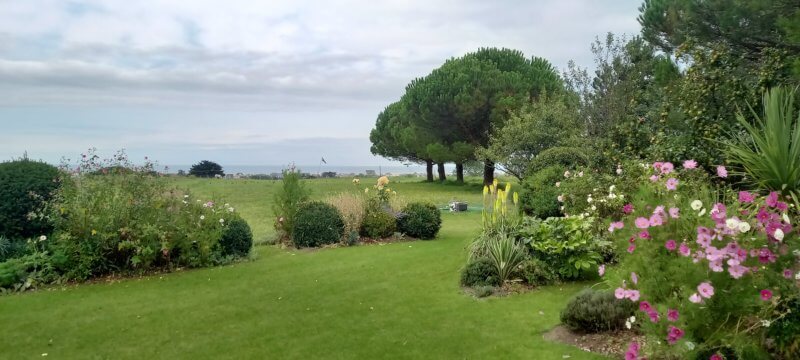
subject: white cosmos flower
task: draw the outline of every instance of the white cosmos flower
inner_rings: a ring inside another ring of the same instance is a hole
[[[690,205],[693,210],[697,211],[701,209],[703,205],[701,201],[699,200],[693,200]]]
[[[751,227],[749,223],[747,222],[741,222],[738,224],[738,228],[741,233],[744,233],[750,231]]]
[[[590,196],[588,197],[587,198],[587,202],[590,203],[593,201],[592,197]]]
[[[560,187],[561,182],[556,182],[555,185],[556,187]]]
[[[220,224],[224,224],[225,220],[221,218],[219,220]]]
[[[39,241],[45,241],[47,240],[47,236],[43,235],[42,234],[39,238]]]
[[[596,210],[596,206],[594,205],[592,205],[591,208],[594,212]]]
[[[706,210],[704,207],[698,214],[699,217],[701,217],[706,214]]]
[[[800,272],[797,272],[795,275],[795,279],[798,280],[800,280]]]
[[[202,214],[200,217],[200,220],[204,220],[205,218],[204,214],[203,216]]]
[[[783,240],[785,235],[783,231],[780,229],[776,229],[773,235],[776,240],[781,241]]]
[[[783,213],[782,216],[783,221],[788,224],[791,224],[789,216],[785,213]]]
[[[726,227],[732,230],[737,229],[739,225],[739,221],[733,218],[730,218],[726,220]]]

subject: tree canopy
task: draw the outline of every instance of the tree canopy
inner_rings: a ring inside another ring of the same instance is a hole
[[[192,165],[189,171],[189,175],[208,178],[214,177],[218,175],[223,176],[225,175],[222,166],[214,162],[208,160],[204,160],[196,164]]]

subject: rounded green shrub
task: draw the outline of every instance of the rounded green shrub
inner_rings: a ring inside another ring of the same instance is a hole
[[[219,242],[221,249],[222,255],[226,256],[230,255],[238,257],[246,256],[251,250],[253,242],[253,238],[251,230],[247,222],[243,219],[239,217],[235,217],[226,224]]]
[[[571,330],[588,333],[592,333],[622,329],[625,325],[626,319],[630,318],[636,311],[637,303],[627,300],[620,300],[616,298],[613,292],[607,291],[599,291],[592,289],[586,289],[578,294],[570,300],[566,307],[560,314],[561,322]]]
[[[343,237],[345,225],[341,215],[335,207],[326,203],[317,201],[302,204],[298,209],[295,218],[291,237],[293,244],[297,247],[315,247],[338,242]]]
[[[560,280],[559,276],[553,268],[537,258],[531,258],[523,263],[521,267],[521,276],[528,285],[539,286],[551,285],[559,282]]]
[[[408,204],[403,208],[401,217],[397,220],[397,224],[399,231],[414,238],[423,239],[434,239],[441,227],[441,212],[436,206],[430,203],[418,202]]]
[[[493,262],[487,258],[483,257],[471,260],[462,271],[461,276],[461,282],[462,286],[474,287],[483,286],[496,286],[500,285],[500,280]]]
[[[531,162],[528,171],[531,173],[536,172],[549,167],[555,166],[563,168],[574,168],[580,166],[588,166],[590,162],[590,157],[582,149],[573,147],[553,147],[540,152]]]
[[[43,203],[49,200],[60,185],[59,171],[56,167],[42,162],[24,159],[0,163],[0,235],[12,239],[23,239],[48,234],[52,231],[52,224],[41,218],[28,219],[28,214],[37,211]]]
[[[368,203],[361,226],[361,235],[373,239],[387,238],[393,235],[397,228],[397,220],[395,216],[384,209],[379,204],[373,203]]]
[[[563,179],[564,168],[559,166],[552,166],[539,170],[524,180],[520,194],[520,204],[521,208],[526,214],[543,219],[550,217],[557,217],[563,215],[560,209],[561,205],[558,201],[559,191],[555,184]]]

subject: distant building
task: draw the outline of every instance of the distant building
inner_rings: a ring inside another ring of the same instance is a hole
[[[366,176],[376,176],[376,171],[374,170],[366,170]]]

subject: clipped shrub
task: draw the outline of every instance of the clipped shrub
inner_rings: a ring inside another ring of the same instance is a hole
[[[247,222],[243,219],[239,217],[235,217],[225,224],[219,243],[221,250],[221,254],[224,256],[231,256],[242,257],[247,255],[251,250],[253,243],[253,238],[251,230]]]
[[[527,284],[535,286],[542,286],[551,285],[559,282],[560,278],[553,268],[540,260],[535,258],[531,258],[522,263],[521,266],[520,275]]]
[[[291,237],[293,244],[297,247],[316,247],[328,244],[332,244],[341,240],[344,234],[345,224],[339,211],[331,205],[323,202],[315,201],[302,204],[297,211]]]
[[[620,300],[616,298],[613,292],[607,291],[597,291],[593,289],[586,289],[579,293],[571,299],[560,315],[561,322],[571,330],[586,333],[592,333],[622,329],[625,325],[626,319],[630,318],[636,311],[637,303],[626,300]]]
[[[397,224],[399,231],[412,237],[422,239],[434,239],[441,227],[442,220],[440,210],[434,205],[430,203],[418,202],[408,204],[403,208],[401,217],[398,219]]]
[[[391,237],[397,229],[397,220],[395,216],[385,209],[377,201],[369,201],[366,207],[363,221],[361,227],[361,235],[369,238],[378,239]]]
[[[532,160],[529,166],[529,172],[531,173],[538,172],[546,168],[555,166],[564,169],[572,169],[577,167],[588,166],[590,163],[590,158],[582,149],[573,147],[552,147],[541,152]]]
[[[520,204],[521,208],[526,214],[543,219],[549,217],[554,217],[561,216],[560,203],[558,202],[559,190],[555,184],[563,179],[564,167],[552,166],[541,169],[524,180],[520,194]]]
[[[461,285],[470,287],[487,286],[496,286],[500,285],[500,280],[498,276],[493,262],[488,258],[482,257],[471,260],[462,271],[461,276]]]
[[[57,168],[46,163],[24,159],[0,163],[0,236],[5,236],[12,240],[17,239],[23,239],[50,233],[53,225],[43,217],[29,218],[29,214],[41,210],[42,205],[49,200],[60,185],[60,174]]]

